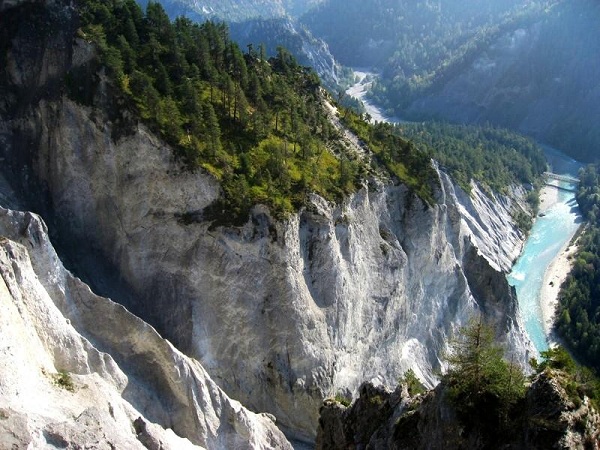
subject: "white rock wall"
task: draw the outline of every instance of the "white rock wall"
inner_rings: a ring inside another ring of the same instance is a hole
[[[61,96],[32,103],[19,109],[19,116],[0,122],[0,149],[17,182],[29,189],[29,201],[40,197],[65,245],[70,246],[80,270],[103,290],[111,292],[187,354],[197,358],[219,386],[253,410],[273,413],[282,427],[292,435],[309,441],[314,438],[319,408],[324,397],[340,392],[353,392],[364,379],[393,384],[410,367],[431,385],[448,337],[475,312],[481,309],[495,321],[498,332],[511,344],[519,360],[526,360],[526,341],[516,318],[516,304],[502,272],[518,254],[523,238],[510,222],[511,199],[488,199],[475,185],[469,198],[441,172],[436,205],[427,207],[404,187],[373,181],[337,207],[315,197],[307,209],[283,222],[274,222],[264,208],[256,207],[249,222],[242,228],[213,228],[202,212],[219,196],[219,185],[206,174],[186,172],[173,159],[173,151],[139,124],[128,131],[110,122],[103,108],[114,108],[106,84],[100,83],[96,95],[97,109],[83,107]],[[15,92],[39,90],[42,99],[49,79],[65,75],[49,63],[44,46],[35,44],[12,51],[6,78]],[[89,47],[78,40],[67,53],[75,66],[89,61]],[[151,420],[163,424],[172,419],[172,413],[154,412]],[[134,328],[128,342],[138,345],[140,328]],[[164,372],[152,373],[148,380],[170,378]],[[73,44],[68,34],[54,50]],[[27,63],[39,47],[36,64]],[[112,268],[112,278],[99,267]],[[181,219],[186,215],[195,219],[191,224]]]
[[[273,222],[264,208],[255,208],[252,218],[242,229],[212,228],[202,218],[202,210],[218,196],[218,186],[208,176],[181,171],[172,160],[171,151],[140,126],[134,134],[113,143],[109,127],[90,120],[93,112],[64,99],[59,106],[40,110],[43,120],[53,121],[54,127],[42,127],[42,147],[36,171],[48,187],[59,222],[75,241],[99,248],[133,289],[140,309],[135,310],[187,353],[199,359],[219,385],[235,398],[256,410],[272,412],[291,435],[308,440],[313,439],[320,402],[325,396],[354,391],[364,379],[393,384],[406,369],[413,368],[430,386],[449,336],[479,308],[463,269],[466,254],[477,269],[476,284],[494,284],[494,299],[484,307],[524,362],[526,342],[515,317],[516,306],[500,270],[508,270],[524,239],[509,219],[513,201],[507,198],[489,198],[474,185],[470,198],[452,184],[448,177],[441,173],[436,206],[428,207],[403,187],[373,182],[338,207],[315,197],[308,209],[284,222]],[[192,212],[199,222],[183,224],[181,214]]]
[[[0,448],[67,448],[139,448],[185,449],[190,448],[227,449],[292,449],[270,418],[250,412],[224,394],[197,362],[183,355],[156,333],[154,329],[111,300],[93,295],[89,288],[63,268],[48,239],[45,226],[37,216],[0,208],[0,353],[2,361],[0,368]],[[66,372],[73,383],[73,391],[67,390],[56,383],[58,372]]]

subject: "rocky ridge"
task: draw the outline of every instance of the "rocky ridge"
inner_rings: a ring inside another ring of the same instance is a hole
[[[183,355],[151,327],[116,303],[93,294],[87,286],[64,269],[49,240],[45,225],[37,215],[0,208],[0,299],[2,312],[0,327],[0,351],[3,363],[0,372],[0,448],[21,448],[55,446],[62,448],[82,448],[93,443],[98,448],[212,448],[280,449],[292,448],[269,416],[251,413],[217,387],[198,362]]]
[[[534,450],[542,449],[573,450],[600,449],[600,416],[587,397],[582,398],[568,394],[561,380],[564,376],[560,371],[550,371],[538,374],[529,387],[526,399],[518,406],[520,410],[516,427],[508,433],[494,433],[482,426],[490,415],[490,411],[480,411],[477,420],[461,417],[448,399],[446,386],[442,383],[432,390],[423,394],[409,395],[406,385],[399,385],[394,391],[368,383],[361,386],[360,395],[352,405],[347,407],[333,400],[326,401],[321,409],[316,449],[321,450],[331,450],[353,448],[408,450],[435,449],[472,449],[495,448]]]
[[[173,157],[173,151],[134,119],[118,101],[102,73],[94,68],[93,50],[83,40],[73,39],[74,26],[60,2],[38,7],[49,8],[68,25],[52,33],[15,26],[9,30],[2,58],[9,62],[1,74],[0,86],[7,95],[0,105],[0,147],[3,171],[27,208],[42,212],[52,225],[67,261],[99,292],[116,299],[153,326],[183,352],[199,361],[221,389],[256,411],[269,411],[288,434],[309,441],[314,439],[321,400],[337,393],[352,394],[364,379],[392,385],[410,367],[430,386],[434,385],[448,338],[478,310],[493,318],[498,335],[509,343],[517,361],[527,361],[528,342],[516,313],[516,300],[503,275],[519,252],[524,238],[510,218],[523,195],[517,189],[511,197],[486,196],[475,184],[469,196],[440,171],[435,205],[426,205],[404,186],[373,179],[339,206],[315,196],[304,210],[284,221],[273,220],[265,208],[257,205],[243,228],[215,227],[204,211],[220,194],[218,182],[206,174],[187,172]],[[67,96],[60,82],[75,71],[89,74],[93,82],[85,105]],[[16,7],[9,9],[15,20],[23,11]]]

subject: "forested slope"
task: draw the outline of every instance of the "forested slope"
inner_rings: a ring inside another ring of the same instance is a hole
[[[181,16],[172,23],[160,3],[149,3],[145,12],[133,1],[103,3],[92,0],[81,0],[82,26],[78,32],[79,36],[96,44],[100,52],[100,63],[107,66],[111,85],[129,115],[116,113],[115,121],[125,135],[138,116],[175,148],[177,157],[190,171],[203,170],[215,177],[223,187],[222,197],[201,214],[217,223],[240,224],[246,221],[251,207],[259,203],[269,206],[274,216],[283,217],[301,207],[310,193],[316,193],[328,200],[339,200],[354,190],[373,173],[383,174],[405,184],[430,205],[434,202],[434,187],[438,178],[430,162],[431,157],[438,159],[468,192],[471,179],[483,182],[487,189],[503,191],[512,184],[533,183],[544,167],[540,150],[531,142],[503,130],[454,128],[440,125],[395,127],[384,124],[369,125],[363,116],[342,108],[342,121],[360,140],[363,150],[349,152],[341,138],[342,130],[332,122],[326,103],[334,102],[322,87],[315,71],[300,65],[288,50],[278,46],[276,55],[269,58],[264,45],[248,43],[246,51],[230,39],[227,25],[210,22],[197,24]],[[72,99],[92,105],[94,94],[91,79],[94,67],[70,72],[67,82]],[[198,213],[191,212],[180,218],[185,223],[201,220]],[[365,158],[358,154],[365,151],[369,156]]]
[[[478,183],[489,193],[493,192],[507,194],[512,187],[526,184],[531,191],[528,199],[535,210],[537,203],[537,194],[533,187],[539,184],[541,174],[547,169],[547,163],[540,146],[530,139],[506,129],[489,126],[473,126],[431,122],[394,124],[379,122],[369,126],[361,117],[369,116],[356,113],[353,109],[344,109],[342,119],[345,125],[355,133],[376,153],[382,142],[380,136],[390,135],[408,140],[412,148],[418,150],[415,155],[426,154],[435,159],[443,170],[450,174],[465,192],[470,192],[472,180]],[[419,161],[414,160],[411,165],[418,165]],[[522,227],[528,228],[530,223]]]
[[[227,210],[227,217],[245,220],[249,208],[256,203],[268,204],[277,215],[284,215],[301,206],[307,193],[315,192],[330,200],[336,199],[353,190],[370,168],[343,150],[324,108],[325,93],[315,72],[299,65],[286,49],[279,47],[275,57],[267,59],[263,47],[249,45],[245,54],[229,37],[226,25],[209,22],[199,25],[182,17],[171,23],[160,4],[150,3],[145,13],[132,1],[105,3],[84,0],[83,26],[79,36],[97,43],[116,89],[130,108],[177,149],[177,155],[192,170],[203,169],[215,176],[223,184],[224,198],[213,210]],[[433,178],[427,155],[419,153],[400,138],[395,138],[383,149],[389,154],[394,167],[385,164],[398,179],[408,181],[430,201],[431,195],[428,185]],[[83,73],[71,73],[69,79],[72,98],[85,103],[93,94],[82,89],[87,82]],[[406,152],[414,152],[415,158],[403,159]]]
[[[579,239],[579,249],[572,270],[562,288],[559,299],[556,316],[556,329],[571,350],[584,362],[595,369],[600,371],[600,176],[597,165],[591,165],[580,172],[581,183],[577,196],[577,200],[587,221],[585,231]]]
[[[401,124],[396,126],[398,132],[431,152],[433,156],[465,190],[469,190],[468,186],[471,180],[476,180],[491,190],[497,192],[505,192],[507,187],[514,185],[536,183],[548,166],[541,148],[532,140],[509,130],[490,126],[451,125],[446,123],[424,122]]]

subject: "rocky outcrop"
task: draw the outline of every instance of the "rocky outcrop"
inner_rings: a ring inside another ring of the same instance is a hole
[[[437,385],[436,390],[410,397],[405,386],[399,386],[393,391],[367,383],[360,387],[360,395],[349,408],[333,400],[326,401],[321,409],[316,449],[321,450],[332,450],[354,448],[401,450],[441,449],[445,450],[499,448],[518,450],[575,449],[598,449],[600,440],[600,415],[590,404],[588,397],[581,398],[578,394],[568,396],[560,380],[565,374],[544,372],[537,377],[528,389],[527,398],[516,407],[510,430],[501,431],[494,412],[489,409],[478,411],[479,417],[470,419],[459,414],[448,399],[444,384]],[[490,421],[493,427],[486,429],[483,425]]]
[[[97,448],[124,448],[175,449],[204,447],[211,449],[276,449],[292,448],[269,416],[251,413],[221,391],[197,362],[183,355],[151,327],[111,300],[94,295],[87,286],[64,269],[49,241],[45,225],[36,215],[0,209],[0,351],[3,363],[0,369],[0,448],[21,448],[55,446],[59,448],[82,448],[92,444]]]
[[[591,449],[596,450],[600,448],[600,415],[586,396],[582,397],[579,392],[573,392],[573,383],[566,374],[560,371],[552,370],[541,373],[530,387],[527,397],[527,409],[530,419],[528,428],[526,429],[528,441],[532,444],[529,448],[569,450],[574,449],[580,450]]]
[[[475,313],[482,310],[495,318],[498,334],[510,342],[517,360],[526,361],[526,339],[516,317],[515,299],[502,274],[518,254],[524,237],[510,221],[515,199],[486,196],[475,184],[469,197],[440,172],[435,205],[426,205],[404,185],[373,180],[339,206],[315,196],[304,210],[284,221],[274,221],[264,207],[256,206],[245,226],[234,228],[213,226],[206,209],[220,194],[219,184],[207,174],[186,172],[173,158],[173,151],[133,119],[94,66],[93,53],[84,41],[68,39],[68,29],[40,37],[37,46],[22,50],[32,37],[17,25],[6,42],[7,64],[1,76],[3,89],[12,93],[0,106],[0,155],[5,173],[28,207],[44,213],[53,226],[67,261],[98,291],[120,302],[153,326],[186,354],[198,359],[220,388],[254,410],[271,412],[291,435],[307,440],[314,440],[319,406],[325,396],[356,391],[363,379],[392,384],[410,367],[430,386],[434,384],[448,338]],[[91,81],[83,100],[57,83],[68,74],[88,74]],[[48,48],[63,52],[52,57],[68,63],[64,71],[47,60]],[[483,299],[493,290],[493,299]],[[20,68],[29,67],[26,77]]]

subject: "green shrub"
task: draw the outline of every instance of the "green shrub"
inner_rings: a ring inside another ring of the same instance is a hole
[[[400,380],[401,383],[405,383],[407,385],[408,393],[412,396],[426,392],[426,388],[421,382],[412,369],[408,369],[410,370],[406,371]]]
[[[70,373],[64,371],[60,371],[54,375],[54,381],[56,385],[68,391],[73,392],[75,391],[75,386],[71,377]]]
[[[348,407],[351,405],[352,401],[352,399],[350,399],[343,395],[338,393],[334,398],[335,401],[341,404],[346,407]]]

